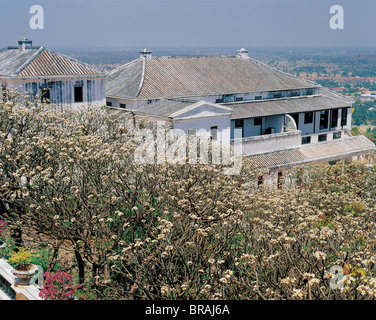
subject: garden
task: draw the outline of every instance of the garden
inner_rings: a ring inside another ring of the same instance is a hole
[[[44,284],[40,296],[47,300],[81,299],[86,300],[270,300],[343,300],[374,299],[376,292],[376,220],[375,216],[376,186],[376,167],[360,162],[340,162],[332,166],[319,164],[289,170],[285,175],[292,184],[284,188],[255,187],[260,172],[244,159],[242,174],[226,176],[218,165],[188,164],[180,165],[136,164],[132,156],[138,144],[134,139],[134,129],[128,124],[133,120],[112,113],[105,108],[90,107],[76,111],[61,112],[28,97],[9,92],[8,100],[0,103],[0,239],[6,246],[0,246],[0,253],[16,269],[40,265],[44,271]]]

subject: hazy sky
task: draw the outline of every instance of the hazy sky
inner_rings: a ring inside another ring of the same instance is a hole
[[[23,37],[31,38],[35,45],[44,45],[53,49],[90,48],[112,49],[117,48],[131,49],[171,47],[233,47],[237,48],[268,47],[376,47],[376,0],[140,0],[0,0],[0,47],[17,44],[17,40]],[[344,9],[345,30],[333,30],[328,26],[331,15],[328,11],[332,5],[341,5]],[[32,30],[28,24],[32,16],[29,12],[31,5],[41,5],[44,9],[44,30]]]

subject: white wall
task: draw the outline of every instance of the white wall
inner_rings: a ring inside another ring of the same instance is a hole
[[[210,134],[210,129],[213,125],[218,127],[218,140],[230,143],[230,119],[231,115],[217,115],[219,116],[201,118],[187,119],[174,121],[174,128],[182,130],[187,134],[189,129],[197,129],[197,131],[202,130]]]

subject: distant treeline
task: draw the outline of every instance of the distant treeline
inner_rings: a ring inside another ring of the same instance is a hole
[[[369,125],[376,126],[376,110],[371,108],[376,108],[376,100],[370,101],[365,101],[363,102],[359,100],[358,100],[353,104],[354,110],[353,115],[352,120],[353,118],[353,125],[357,126],[364,125]]]

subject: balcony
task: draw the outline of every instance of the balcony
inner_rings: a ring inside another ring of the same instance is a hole
[[[242,142],[242,147],[244,155],[251,155],[264,153],[293,148],[301,146],[302,142],[301,131],[297,130],[293,131],[257,136],[231,140],[231,143],[238,142]]]
[[[0,300],[43,300],[39,296],[40,289],[33,285],[21,285],[16,283],[15,277],[12,273],[12,268],[4,258],[0,258]]]

